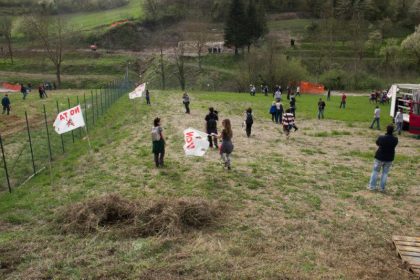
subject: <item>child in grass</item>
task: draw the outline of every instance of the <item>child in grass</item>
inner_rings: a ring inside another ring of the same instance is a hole
[[[155,118],[154,121],[154,126],[152,129],[152,138],[153,146],[154,160],[157,168],[162,167],[163,167],[164,163],[165,147],[165,141],[163,135],[163,128],[159,125],[161,125],[161,121],[160,118]]]
[[[286,135],[287,139],[289,137],[291,129],[294,128],[294,132],[295,131],[299,130],[295,124],[295,119],[293,115],[292,111],[290,108],[286,110],[286,112],[283,117],[283,130]]]
[[[232,131],[231,127],[231,123],[229,119],[226,119],[222,121],[223,130],[219,136],[222,140],[222,143],[220,149],[220,154],[225,166],[228,170],[231,170],[231,163],[230,156],[232,152],[234,147],[232,143],[233,132]]]

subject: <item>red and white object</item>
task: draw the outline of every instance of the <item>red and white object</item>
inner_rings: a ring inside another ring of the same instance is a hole
[[[129,99],[133,99],[142,97],[146,89],[146,83],[142,83],[144,84],[139,85],[135,90],[129,93]]]
[[[80,105],[77,106],[69,109],[65,111],[59,113],[53,125],[53,126],[55,130],[58,134],[62,134],[78,128],[80,127],[84,127],[85,125],[82,110]]]
[[[209,143],[207,138],[208,134],[192,128],[189,128],[184,130],[184,137],[185,143],[183,147],[186,155],[189,156],[198,156],[200,157],[204,156],[209,147]]]

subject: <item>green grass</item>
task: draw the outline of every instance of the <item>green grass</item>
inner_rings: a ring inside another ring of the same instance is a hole
[[[97,12],[85,12],[70,14],[66,16],[69,25],[74,27],[75,29],[83,31],[90,31],[96,28],[103,27],[108,28],[114,22],[126,19],[135,20],[142,18],[143,13],[141,4],[143,0],[131,0],[129,4],[125,6],[118,8]]]
[[[146,106],[141,98],[130,102],[126,96],[116,102],[89,133],[92,148],[91,152],[86,138],[76,142],[64,156],[53,161],[52,176],[47,170],[11,194],[0,193],[0,260],[7,269],[0,271],[1,279],[43,278],[174,279],[181,277],[186,279],[209,278],[227,279],[320,278],[346,279],[369,278],[410,279],[410,274],[401,269],[398,259],[389,257],[389,246],[385,241],[393,234],[401,232],[402,224],[406,235],[415,233],[416,207],[420,202],[415,194],[419,179],[416,173],[419,161],[406,146],[419,149],[416,140],[406,136],[400,137],[400,144],[406,148],[396,151],[399,155],[391,171],[388,195],[372,193],[365,190],[371,167],[377,132],[365,129],[373,110],[366,97],[349,97],[347,111],[332,111],[340,99],[335,98],[327,104],[326,121],[315,120],[317,96],[303,96],[297,98],[299,131],[286,140],[280,129],[269,121],[268,110],[272,98],[262,96],[252,97],[246,94],[219,92],[190,92],[192,103],[192,115],[183,114],[180,91],[160,91],[151,89],[152,106]],[[196,197],[218,201],[226,205],[222,220],[211,228],[189,232],[170,238],[121,236],[113,226],[88,235],[62,233],[56,220],[63,207],[115,191],[126,198],[145,199]],[[209,151],[204,158],[186,158],[183,154],[182,130],[189,126],[202,129],[204,117],[210,105],[219,110],[221,118],[230,118],[233,124],[234,136],[233,170],[229,173],[221,168],[217,151]],[[161,116],[167,143],[166,168],[157,170],[153,167],[150,138],[150,127],[155,116]],[[254,108],[256,118],[253,137],[247,140],[240,126],[243,110],[249,106]],[[378,261],[380,272],[371,269],[370,262],[373,258]],[[20,113],[25,107],[17,98],[12,100]],[[328,132],[322,137],[311,136],[315,131]],[[82,93],[65,91],[60,94],[73,96]],[[31,100],[36,106],[48,101],[38,101]],[[341,120],[347,118],[353,127]],[[354,142],[350,147],[346,142]]]

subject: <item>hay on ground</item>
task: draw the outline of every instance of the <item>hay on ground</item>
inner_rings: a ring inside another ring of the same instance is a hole
[[[130,235],[145,237],[152,236],[175,236],[190,230],[200,229],[212,226],[221,214],[220,205],[203,200],[194,198],[182,199],[141,200],[135,201],[123,198],[117,194],[111,194],[88,200],[83,202],[68,206],[59,217],[58,221],[63,232],[71,232],[84,234],[106,229],[111,229],[122,230]]]

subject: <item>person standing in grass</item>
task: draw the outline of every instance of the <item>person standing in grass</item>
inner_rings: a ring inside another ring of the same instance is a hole
[[[253,114],[252,112],[252,108],[248,108],[245,112],[245,120],[244,120],[246,127],[246,134],[248,138],[251,136],[251,131],[254,120]]]
[[[374,118],[370,127],[372,130],[375,123],[377,124],[377,129],[380,130],[380,114],[381,110],[380,110],[379,106],[376,106],[375,110],[374,111]]]
[[[296,101],[293,95],[292,96],[290,102],[290,110],[293,115],[293,117],[297,117],[295,116],[296,106]]]
[[[208,135],[208,139],[210,147],[211,148],[218,148],[217,137],[217,128],[218,116],[218,112],[213,109],[215,108],[211,107],[209,109],[209,113],[207,114],[205,118],[206,124],[206,131]]]
[[[183,97],[183,103],[185,107],[186,112],[184,113],[189,114],[190,114],[190,107],[189,109],[190,102],[190,98],[187,92],[184,92]]]
[[[150,100],[150,94],[148,89],[146,89],[145,97],[146,99],[146,103],[147,105],[151,105]]]
[[[345,93],[343,93],[341,97],[340,110],[341,108],[345,109],[346,105],[346,99],[347,97]]]
[[[21,88],[20,90],[23,96],[23,100],[25,100],[28,93],[26,87],[22,84],[21,83]]]
[[[165,145],[165,141],[163,135],[163,129],[161,126],[161,122],[160,118],[155,118],[154,121],[154,126],[152,129],[152,142],[153,146],[152,151],[153,151],[155,164],[157,168],[165,166],[164,165]]]
[[[396,125],[396,129],[398,133],[398,135],[401,135],[401,133],[403,126],[403,109],[400,109],[397,113],[394,120]]]
[[[327,101],[330,101],[331,93],[331,88],[328,88],[327,95]]]
[[[293,127],[295,132],[296,131],[299,130],[295,124],[295,119],[293,114],[290,108],[288,109],[287,109],[283,117],[283,130],[286,135],[287,139],[289,136],[290,132]]]
[[[221,158],[224,163],[224,167],[228,169],[229,170],[231,170],[231,161],[230,157],[232,152],[233,152],[234,147],[232,141],[233,133],[231,127],[231,123],[229,119],[224,119],[222,122],[223,129],[219,137],[222,141],[221,147],[220,148],[220,152]]]
[[[296,96],[300,96],[301,95],[300,92],[300,86],[298,85],[296,89]]]
[[[283,106],[280,100],[279,100],[275,103],[276,109],[275,120],[277,124],[281,124],[282,122],[283,113],[284,111]]]
[[[372,191],[376,189],[377,182],[377,178],[382,168],[382,174],[380,182],[380,191],[385,193],[385,190],[388,174],[395,156],[395,149],[398,144],[398,138],[393,135],[394,129],[394,125],[388,125],[386,134],[383,136],[379,136],[376,142],[378,149],[375,155],[374,165],[372,173],[370,179],[368,189]]]
[[[277,102],[273,101],[269,111],[270,115],[271,113],[272,118],[272,122],[275,122],[276,118],[276,103]]]
[[[11,103],[10,100],[8,96],[8,94],[4,94],[6,95],[3,97],[1,102],[3,107],[3,113],[1,114],[5,114],[7,111],[7,115],[9,115],[10,114],[11,106],[10,107]]]
[[[324,119],[324,112],[326,104],[322,99],[323,98],[320,98],[318,104],[318,119]]]

